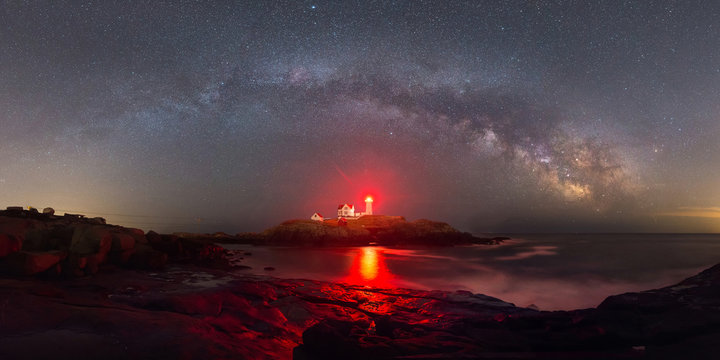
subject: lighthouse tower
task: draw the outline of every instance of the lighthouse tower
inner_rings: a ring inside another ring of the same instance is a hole
[[[365,211],[364,215],[373,215],[372,206],[373,201],[372,197],[368,196],[367,197],[365,200],[366,206],[366,211]]]

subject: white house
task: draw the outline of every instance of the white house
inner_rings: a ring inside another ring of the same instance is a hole
[[[324,217],[320,214],[316,212],[316,213],[313,214],[310,219],[314,221],[318,221],[320,222],[324,221]]]
[[[338,218],[345,217],[345,218],[350,217],[355,217],[355,212],[354,205],[344,204],[340,204],[342,205],[338,205]]]

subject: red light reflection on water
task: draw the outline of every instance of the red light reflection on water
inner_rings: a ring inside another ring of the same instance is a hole
[[[356,250],[350,269],[350,274],[341,281],[350,284],[384,288],[393,287],[392,281],[394,277],[387,267],[385,262],[385,258],[382,250],[374,247],[364,247]]]

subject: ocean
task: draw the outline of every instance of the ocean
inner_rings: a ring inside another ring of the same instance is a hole
[[[237,271],[243,273],[292,279],[311,279],[387,288],[407,288],[429,290],[464,290],[492,296],[519,306],[535,306],[542,310],[569,310],[596,306],[609,295],[647,290],[671,285],[720,262],[720,234],[516,234],[506,243],[496,246],[480,245],[453,247],[400,248],[373,246],[363,247],[309,248],[226,245],[244,258],[239,263],[252,268]],[[243,252],[253,253],[244,257]],[[264,270],[270,266],[275,270]]]

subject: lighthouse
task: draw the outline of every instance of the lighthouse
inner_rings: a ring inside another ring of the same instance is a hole
[[[371,196],[367,196],[365,200],[366,206],[366,210],[364,214],[365,215],[371,215],[373,214],[372,210],[372,206],[373,200]]]

